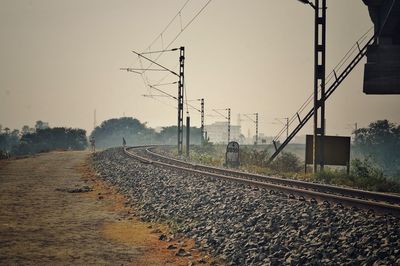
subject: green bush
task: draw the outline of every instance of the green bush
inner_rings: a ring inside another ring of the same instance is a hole
[[[294,173],[299,172],[303,170],[303,166],[299,159],[295,154],[288,152],[284,152],[273,161],[271,163],[269,166],[272,170],[279,172],[288,173]]]
[[[314,180],[328,184],[342,185],[349,186],[354,186],[354,180],[353,176],[346,174],[348,173],[344,170],[333,169],[326,167],[325,167],[324,171],[317,172],[314,176]]]
[[[370,158],[367,158],[363,160],[358,159],[352,160],[351,176],[354,181],[355,186],[370,190],[385,192],[400,192],[400,183],[392,180],[387,179],[384,175],[383,170],[377,166],[377,164],[373,162]]]
[[[324,171],[319,172],[314,175],[314,180],[330,184],[350,186],[351,187],[355,187],[367,190],[383,192],[400,192],[400,183],[390,180],[384,176],[382,169],[378,167],[376,163],[369,158],[361,160],[362,159],[356,159],[352,160],[351,165],[351,171],[348,175],[344,170],[340,170],[328,168],[325,168]]]
[[[267,149],[266,149],[259,151],[255,149],[246,147],[245,147],[240,150],[240,157],[241,165],[250,165],[262,167],[266,167],[268,163],[269,157],[270,159],[270,154]]]

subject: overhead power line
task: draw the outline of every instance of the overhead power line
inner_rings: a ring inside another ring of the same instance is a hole
[[[137,51],[131,51],[134,53],[140,57],[141,57],[151,62],[150,66],[148,68],[144,69],[142,69],[143,72],[141,73],[144,73],[149,70],[152,64],[154,64],[171,73],[177,76],[179,76],[178,74],[166,67],[145,56],[142,55],[142,54],[135,52]]]
[[[154,45],[157,41],[157,40],[161,39],[163,42],[163,35],[175,20],[181,13],[186,6],[191,0],[187,0],[181,8],[175,15],[161,32],[162,33],[158,34],[156,38],[151,42],[147,48],[147,50],[150,50],[153,44]]]
[[[159,52],[158,56],[153,60],[156,61],[163,55],[165,51],[169,51],[169,48],[179,37],[194,21],[206,8],[211,2],[213,0],[208,0],[196,14],[184,25],[181,24],[181,29],[172,39],[168,44],[167,46],[163,47],[164,50]],[[192,0],[187,0],[183,6],[177,13],[164,29],[147,48],[148,53],[152,53],[151,48],[152,45],[159,39],[164,40],[162,36],[171,25],[176,18],[181,17],[182,11],[185,9],[186,5]],[[148,67],[149,67],[153,66],[152,65],[151,63]],[[146,53],[145,51],[141,54]],[[145,73],[146,71],[142,72]]]
[[[164,105],[168,106],[176,110],[177,108],[177,107],[170,104],[166,102],[162,101],[156,97],[155,97],[152,95],[141,95],[144,97],[150,98],[163,104]]]

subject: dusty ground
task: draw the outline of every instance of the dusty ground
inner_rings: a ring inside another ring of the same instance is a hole
[[[152,265],[188,265],[191,261],[196,262],[205,257],[198,252],[191,249],[193,245],[190,241],[168,242],[159,240],[160,233],[166,232],[166,228],[161,225],[142,223],[136,219],[134,210],[125,207],[125,199],[92,174],[87,164],[88,152],[53,152],[22,159],[0,162],[0,265]],[[192,253],[192,257],[179,257],[175,255],[177,250],[166,249],[171,244],[177,247],[182,247]],[[70,193],[75,189],[84,189],[86,185],[94,190],[86,192]]]

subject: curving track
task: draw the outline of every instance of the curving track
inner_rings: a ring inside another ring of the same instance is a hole
[[[300,200],[304,200],[308,199],[313,203],[323,202],[325,204],[336,203],[336,204],[368,209],[400,216],[400,196],[395,195],[341,187],[323,184],[280,178],[248,173],[229,169],[214,167],[187,162],[162,155],[154,152],[153,150],[155,146],[138,146],[136,147],[124,148],[125,154],[142,162],[176,169],[180,171],[185,171],[214,177],[232,181],[248,185],[263,187],[273,191],[286,193],[291,198],[297,198]]]

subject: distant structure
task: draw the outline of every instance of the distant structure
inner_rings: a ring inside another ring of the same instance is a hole
[[[221,144],[222,143],[227,143],[228,134],[227,131],[228,126],[228,122],[216,122],[210,125],[205,125],[205,129],[207,132],[207,138],[208,136],[210,142]],[[241,131],[241,127],[238,125],[231,125],[230,134],[230,139],[233,141],[239,141],[240,139]]]
[[[261,145],[267,145],[271,143],[272,143],[274,137],[270,136],[267,136],[263,133],[259,133],[259,141]],[[253,136],[253,144],[255,140],[255,136]]]
[[[368,47],[367,54],[367,62],[364,71],[364,82],[363,91],[367,94],[400,94],[400,1],[392,0],[362,0],[367,5],[371,19],[374,24],[374,43]]]

